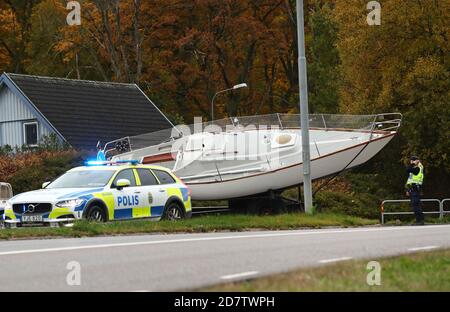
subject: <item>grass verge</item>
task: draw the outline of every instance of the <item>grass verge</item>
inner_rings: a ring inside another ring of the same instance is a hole
[[[101,224],[82,221],[76,222],[72,228],[30,228],[8,229],[0,230],[0,239],[17,239],[32,238],[55,237],[80,237],[110,235],[140,234],[149,233],[194,233],[224,231],[245,231],[254,229],[273,230],[284,230],[304,228],[317,228],[335,226],[344,227],[373,225],[378,223],[378,220],[373,220],[350,216],[333,214],[324,214],[308,215],[297,213],[268,216],[240,215],[228,214],[230,215],[213,215],[198,217],[186,220],[175,222],[166,221],[154,222],[147,220],[120,221]]]
[[[411,254],[378,260],[381,266],[381,286],[368,286],[366,282],[367,275],[369,272],[366,268],[368,261],[349,261],[327,266],[301,270],[243,282],[225,284],[205,289],[203,291],[286,291],[413,291],[450,291],[450,249],[437,251]]]

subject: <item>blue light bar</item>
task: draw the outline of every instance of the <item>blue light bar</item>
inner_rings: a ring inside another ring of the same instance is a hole
[[[85,164],[88,166],[100,166],[113,165],[126,164],[137,165],[141,162],[137,160],[127,160],[109,161],[104,161],[90,160],[92,161],[87,161]]]
[[[85,164],[88,166],[98,166],[107,165],[107,162],[105,161],[87,161]]]

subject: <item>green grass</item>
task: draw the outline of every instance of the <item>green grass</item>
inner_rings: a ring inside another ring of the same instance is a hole
[[[400,217],[396,216],[385,216],[385,225],[408,225],[413,224],[415,223],[415,219],[414,215],[409,215]],[[450,215],[447,214],[441,219],[436,216],[425,215],[425,223],[429,225],[433,225],[448,224],[450,223]]]
[[[40,238],[47,237],[77,237],[111,235],[118,235],[152,233],[194,233],[224,231],[244,231],[256,229],[271,230],[284,230],[304,228],[339,227],[364,226],[378,224],[378,220],[370,220],[351,216],[332,214],[324,214],[308,215],[297,213],[268,216],[242,215],[231,214],[227,215],[213,215],[197,217],[191,219],[174,222],[166,221],[154,222],[147,220],[121,221],[101,224],[82,221],[76,222],[72,228],[28,228],[8,229],[0,230],[0,239]]]
[[[381,268],[381,286],[368,286],[366,280],[368,272],[366,268],[368,261],[349,261],[327,266],[301,270],[243,282],[225,284],[205,289],[205,291],[331,291],[450,291],[450,250],[411,254],[396,257],[381,259],[372,259],[380,262]]]

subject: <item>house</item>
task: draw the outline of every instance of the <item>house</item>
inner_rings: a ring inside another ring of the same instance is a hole
[[[173,127],[173,125],[136,84],[130,84],[64,79],[4,73],[0,77],[0,146],[36,146],[46,136],[53,134],[63,143],[64,142],[77,149],[94,150],[99,139],[103,143],[123,137],[152,132]]]

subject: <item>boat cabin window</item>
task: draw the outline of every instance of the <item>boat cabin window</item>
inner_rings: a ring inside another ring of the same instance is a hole
[[[272,146],[272,148],[278,148],[291,146],[295,145],[296,137],[296,135],[295,134],[285,133],[279,133],[273,137]]]

